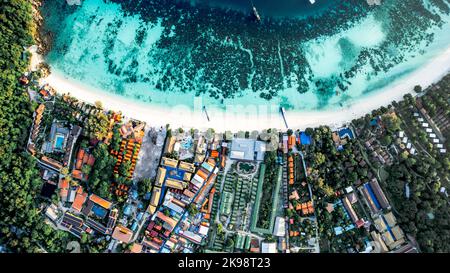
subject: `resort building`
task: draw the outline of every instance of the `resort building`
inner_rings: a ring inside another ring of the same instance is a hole
[[[185,189],[187,187],[187,183],[184,181],[179,180],[171,178],[167,178],[164,185],[167,187],[176,189],[181,190]]]
[[[389,251],[389,250],[385,243],[380,234],[375,231],[372,231],[370,234],[375,243],[374,248],[372,251],[372,253],[385,253]]]
[[[163,185],[165,179],[166,173],[166,169],[161,167],[159,167],[158,170],[155,183],[155,186],[160,187]]]
[[[183,161],[180,161],[179,164],[179,169],[183,170],[190,173],[194,173],[195,171],[195,166],[194,164]]]
[[[89,200],[102,207],[105,209],[109,210],[111,208],[112,204],[111,202],[107,201],[104,199],[94,194],[91,194],[89,198]]]
[[[166,167],[177,168],[178,162],[178,160],[173,159],[165,157],[162,157],[161,165],[166,166]]]
[[[160,198],[161,194],[161,188],[156,186],[153,189],[149,206],[147,210],[150,214],[154,214],[159,203]]]
[[[230,157],[232,159],[238,160],[255,161],[264,161],[264,154],[266,150],[266,144],[265,142],[249,139],[237,138],[239,139],[233,139],[232,144],[231,142]]]

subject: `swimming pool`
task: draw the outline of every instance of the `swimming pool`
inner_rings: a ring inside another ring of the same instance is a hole
[[[63,135],[56,135],[55,140],[54,148],[57,149],[62,150],[63,148],[63,146],[65,138]]]

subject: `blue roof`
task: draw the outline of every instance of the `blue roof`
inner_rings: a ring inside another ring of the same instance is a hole
[[[149,200],[151,196],[151,192],[147,192],[144,197],[144,200]]]
[[[381,207],[380,204],[379,204],[377,199],[374,194],[370,185],[369,184],[365,184],[364,186],[367,190],[370,196],[373,201],[373,202],[377,208],[378,209],[382,208]]]
[[[144,213],[142,212],[140,212],[137,216],[137,220],[141,220]]]
[[[388,231],[394,240],[396,240],[396,238],[393,233],[390,226],[389,225],[386,220],[384,216],[382,214],[381,217],[386,226]]]
[[[304,132],[301,132],[300,135],[300,140],[302,145],[310,145],[311,143],[311,137]]]
[[[133,192],[132,190],[132,197],[133,199],[137,199],[138,197],[138,193],[135,189]]]
[[[124,214],[128,216],[131,214],[131,207],[132,206],[128,205],[124,208]]]
[[[131,230],[135,231],[137,227],[137,222],[136,221],[132,224],[131,229]]]
[[[347,137],[351,139],[353,139],[354,138],[353,133],[349,128],[344,128],[338,131],[338,133],[340,138],[344,138]]]
[[[338,235],[342,234],[343,230],[342,227],[335,227],[334,230],[336,235]]]

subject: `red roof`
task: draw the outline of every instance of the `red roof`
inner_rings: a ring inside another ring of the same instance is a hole
[[[83,178],[83,173],[79,170],[73,170],[72,173],[73,178],[80,180],[84,179]]]
[[[64,178],[60,180],[59,183],[59,188],[64,189],[68,189],[69,187],[69,182],[65,179]]]
[[[78,152],[77,157],[78,160],[81,160],[83,158],[85,151],[82,149],[81,148]]]
[[[77,191],[77,194],[72,205],[72,208],[79,212],[81,211],[82,207],[85,202],[87,197],[87,193],[84,193],[82,187],[79,187]]]
[[[95,161],[95,159],[93,155],[89,155],[89,159],[88,159],[87,163],[89,166],[93,166]]]

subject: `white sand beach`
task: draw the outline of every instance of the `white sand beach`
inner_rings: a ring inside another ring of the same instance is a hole
[[[147,122],[151,126],[159,127],[168,124],[173,128],[181,127],[202,129],[213,128],[217,131],[222,131],[230,130],[235,132],[241,130],[250,131],[270,128],[285,129],[286,127],[277,106],[257,105],[234,106],[227,108],[227,111],[211,109],[207,109],[210,121],[208,121],[200,103],[194,110],[182,105],[168,108],[141,103],[86,86],[53,71],[44,81],[54,88],[58,93],[71,95],[81,100],[92,103],[100,100],[105,108],[122,112],[125,116]],[[438,81],[450,71],[450,47],[448,49],[406,77],[393,83],[382,90],[377,90],[373,94],[363,97],[341,110],[307,111],[287,111],[286,115],[287,123],[291,129],[303,129],[323,125],[328,125],[332,127],[338,127],[381,106],[386,106],[394,100],[401,100],[406,93],[411,93],[414,86],[420,84],[423,88]]]

